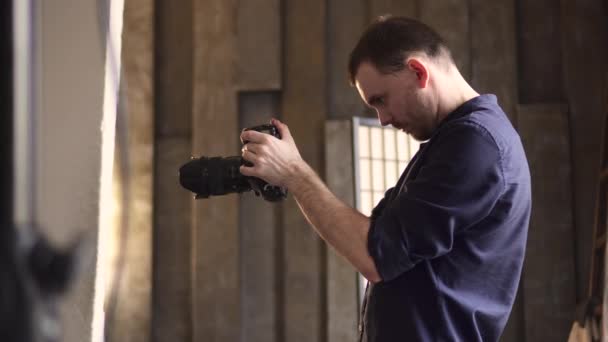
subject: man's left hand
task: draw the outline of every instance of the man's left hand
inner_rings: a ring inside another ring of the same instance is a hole
[[[242,148],[242,157],[253,164],[253,167],[241,166],[239,171],[244,175],[260,178],[272,185],[289,188],[288,185],[290,179],[294,177],[297,172],[299,166],[303,161],[289,130],[288,126],[276,119],[272,119],[271,122],[279,131],[281,139],[278,139],[271,135],[255,131],[245,131],[241,133],[241,140],[249,142]]]

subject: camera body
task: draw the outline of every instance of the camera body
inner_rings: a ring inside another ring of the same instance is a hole
[[[206,157],[202,156],[198,158],[193,157],[190,161],[181,166],[179,170],[180,184],[185,188],[196,194],[195,199],[206,198],[213,196],[218,196],[231,193],[241,193],[253,190],[257,196],[261,196],[266,200],[272,202],[280,201],[286,198],[287,194],[287,189],[269,184],[263,180],[255,177],[244,176],[240,172],[240,165],[253,166],[240,156],[218,157]],[[281,140],[281,138],[277,128],[272,125],[260,125],[254,127],[246,128],[245,130],[252,130],[271,135]],[[243,141],[244,145],[248,141]]]

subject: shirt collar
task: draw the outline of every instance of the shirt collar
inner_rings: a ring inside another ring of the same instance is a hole
[[[429,139],[425,141],[420,143],[419,147],[419,151],[423,149],[427,144],[440,130],[447,123],[467,115],[479,109],[488,105],[497,106],[497,97],[493,94],[482,94],[471,99],[465,102],[458,107],[450,113],[442,120]]]
[[[446,116],[438,126],[437,130],[448,122],[452,121],[469,114],[479,109],[488,105],[495,106],[497,105],[497,97],[493,94],[482,94],[471,99],[465,102],[458,107],[453,111]]]

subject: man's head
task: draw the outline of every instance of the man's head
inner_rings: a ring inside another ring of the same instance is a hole
[[[383,125],[389,124],[410,134],[419,141],[428,139],[443,117],[441,110],[441,90],[437,84],[447,84],[446,79],[452,76],[455,68],[451,54],[444,41],[434,30],[416,20],[399,17],[381,17],[368,27],[351,53],[348,68],[351,83],[356,86],[362,98],[366,104],[377,111],[378,117]]]

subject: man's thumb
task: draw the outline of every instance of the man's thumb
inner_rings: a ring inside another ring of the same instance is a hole
[[[290,132],[288,126],[277,119],[272,119],[271,122],[274,126],[276,126],[280,134],[282,140],[292,140],[292,137]]]

